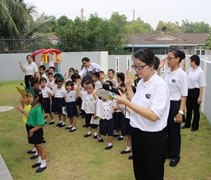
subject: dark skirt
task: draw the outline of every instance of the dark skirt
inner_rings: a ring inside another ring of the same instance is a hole
[[[67,114],[68,118],[73,118],[71,117],[77,116],[78,118],[78,112],[76,104],[76,102],[71,102],[67,103],[66,101],[66,106]]]
[[[125,119],[126,129],[125,127],[126,131],[125,133],[127,133],[125,134],[131,136],[132,134],[132,128],[130,124],[130,119],[126,118]]]
[[[64,98],[58,98],[54,97],[53,99],[52,106],[52,112],[57,113],[63,114],[62,113],[62,107],[65,107],[65,103]]]
[[[30,126],[26,124],[26,126],[28,137],[28,143],[31,144],[39,144],[43,143],[43,128],[40,129],[34,132],[32,137],[29,137],[29,131],[35,127]]]
[[[50,102],[50,98],[49,97],[47,98],[43,98],[44,110],[45,113],[50,113],[51,112],[51,108],[50,105],[51,107]]]

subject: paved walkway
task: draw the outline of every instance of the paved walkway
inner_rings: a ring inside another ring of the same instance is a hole
[[[2,156],[1,155],[0,153],[0,179],[3,180],[13,180],[13,179],[4,161]]]

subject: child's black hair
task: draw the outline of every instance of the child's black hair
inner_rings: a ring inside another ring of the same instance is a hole
[[[92,76],[95,76],[98,80],[100,77],[100,76],[99,72],[96,72],[92,73]]]
[[[115,71],[113,69],[109,69],[108,72],[111,71],[114,75],[115,73]]]
[[[87,80],[86,83],[86,85],[92,84],[93,88],[95,88],[95,85],[93,81],[91,80]]]
[[[83,84],[87,82],[89,80],[91,80],[89,76],[84,76],[82,79],[81,84],[83,88]]]
[[[126,80],[125,79],[124,73],[120,72],[118,74],[117,72],[117,76],[116,74],[117,78],[118,78],[122,81]]]
[[[126,86],[123,80],[120,84],[120,87],[125,87]]]
[[[107,80],[103,83],[108,83],[109,85],[109,86],[113,87],[113,83],[109,80]]]
[[[34,99],[35,101],[36,97],[39,97],[38,103],[40,103],[42,107],[43,110],[44,103],[42,93],[40,89],[39,88],[35,88],[33,89],[34,93]]]
[[[46,78],[42,77],[43,78],[40,78],[39,84],[43,81],[45,81],[47,84],[47,82]]]
[[[41,65],[40,64],[39,69],[43,69],[45,72],[46,68],[45,65]]]
[[[29,78],[29,82],[31,82],[31,87],[33,88],[35,84],[38,84],[39,82],[39,80],[37,76],[35,77],[33,76]]]
[[[57,84],[58,82],[62,82],[63,84],[64,80],[60,77],[58,77],[57,79],[56,77],[55,84]]]
[[[54,73],[55,71],[55,67],[51,66],[50,68],[49,66],[49,69],[53,69]]]
[[[67,81],[65,85],[66,86],[72,86],[70,87],[74,86],[74,82],[72,81]]]
[[[76,79],[80,79],[80,75],[76,73],[74,73],[71,77],[71,78],[74,83]]]
[[[53,77],[53,73],[52,72],[48,72],[47,75],[48,76],[52,75]]]

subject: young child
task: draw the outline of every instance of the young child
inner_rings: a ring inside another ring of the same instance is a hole
[[[90,136],[91,136],[91,129],[94,129],[94,137],[92,138],[97,139],[97,129],[98,125],[90,124],[90,122],[93,115],[94,117],[96,107],[96,103],[95,99],[93,95],[93,92],[95,88],[95,85],[93,81],[92,80],[88,80],[86,83],[86,89],[88,94],[84,99],[82,104],[82,108],[85,112],[85,117],[87,132],[88,133],[83,136],[86,138]]]
[[[116,79],[114,77],[115,71],[113,69],[109,69],[108,72],[108,79],[109,77],[108,81],[109,79],[113,84],[114,87],[117,87],[118,84]]]
[[[56,85],[57,85],[53,90],[53,96],[54,96],[52,104],[52,112],[57,113],[58,113],[58,116],[59,122],[56,126],[60,127],[64,127],[65,126],[66,116],[63,111],[64,107],[65,107],[65,103],[64,96],[66,92],[65,88],[63,86],[63,82],[64,82],[62,78],[60,77],[58,77],[55,81]]]
[[[46,159],[46,152],[43,143],[43,127],[45,123],[44,124],[44,119],[42,111],[42,106],[41,104],[43,99],[42,98],[42,94],[40,90],[38,89],[32,89],[31,87],[28,89],[26,89],[28,97],[28,101],[32,106],[32,108],[29,113],[25,112],[23,108],[19,107],[20,108],[16,108],[27,117],[27,125],[26,123],[27,128],[28,138],[28,142],[31,144],[35,144],[36,147],[38,151],[38,162],[32,165],[32,168],[40,167],[34,172],[39,173],[43,171],[47,168]]]
[[[96,100],[96,116],[99,117],[100,117],[100,129],[97,138],[99,142],[104,142],[104,141],[101,136],[102,135],[106,136],[108,133],[108,144],[105,148],[105,150],[109,150],[114,147],[113,146],[112,142],[113,136],[114,125],[113,116],[113,105],[112,101],[106,99],[102,97],[100,97],[98,98],[96,94],[97,88],[93,91],[93,95]]]
[[[41,77],[46,79],[47,82],[48,80],[47,75],[45,73],[46,68],[45,65],[40,65],[39,68],[39,72],[41,76]]]
[[[47,80],[45,78],[41,78],[40,81],[40,89],[42,93],[43,97],[44,111],[45,114],[49,114],[51,119],[50,123],[48,124],[53,124],[55,123],[54,120],[53,114],[51,113],[52,97],[51,97],[53,94],[51,90],[49,89],[51,88],[46,87]]]
[[[105,81],[105,75],[104,71],[99,71],[100,76],[99,80],[102,85]]]
[[[120,87],[119,84],[120,86],[121,82],[124,82],[125,78],[124,73],[120,72],[118,73],[117,73],[116,77],[117,75],[117,80],[116,78],[118,85],[115,87]]]
[[[92,81],[94,82],[95,86],[95,87],[99,89],[100,88],[102,88],[102,85],[99,79],[100,79],[100,74],[98,72],[94,72],[92,75]]]
[[[65,99],[66,104],[67,116],[68,117],[70,121],[70,125],[67,127],[65,128],[70,131],[68,132],[72,132],[76,131],[76,116],[78,116],[78,112],[76,103],[76,99],[77,97],[76,92],[74,88],[74,83],[71,81],[67,81],[65,87],[66,88]]]
[[[55,86],[54,80],[55,82],[54,77],[52,72],[49,72],[48,75],[48,80],[46,86],[52,90],[53,90],[53,89]]]

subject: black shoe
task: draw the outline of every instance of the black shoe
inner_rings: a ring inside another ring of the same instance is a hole
[[[64,129],[69,130],[73,128],[74,127],[67,127]]]
[[[132,160],[133,159],[133,155],[130,155],[128,158],[128,160]]]
[[[32,165],[32,168],[35,168],[40,166],[42,164],[40,163],[36,163]]]
[[[172,159],[171,160],[169,164],[169,166],[173,167],[177,166],[178,162],[179,164],[179,159],[174,159],[176,158]]]
[[[113,134],[113,137],[118,137],[120,135],[118,134]]]
[[[124,151],[126,150],[119,152],[122,154],[126,154],[132,152],[130,150],[128,151]]]
[[[66,126],[65,124],[61,124],[57,127],[61,127],[59,128]]]
[[[76,129],[73,129],[69,130],[69,132],[73,132],[77,130]]]
[[[84,137],[86,138],[92,135],[90,134],[85,134]]]
[[[34,159],[38,158],[38,155],[34,155],[30,157],[30,159]]]
[[[84,129],[86,126],[87,125],[83,125]]]
[[[59,126],[63,123],[59,123],[57,124],[55,125],[59,127]]]
[[[29,151],[28,149],[27,154],[33,154],[37,151],[30,150]]]
[[[102,139],[98,139],[99,142],[103,142],[105,141],[101,138]]]
[[[39,173],[43,171],[47,168],[47,166],[42,168],[40,166],[36,171],[36,173]]]
[[[105,147],[105,150],[109,150],[114,147],[112,145],[110,146]]]
[[[48,124],[51,125],[55,123],[56,122],[52,121]]]
[[[120,136],[118,139],[118,141],[120,141],[124,139],[125,138]]]
[[[192,128],[191,130],[192,132],[197,131],[197,129]]]
[[[187,126],[185,125],[181,127],[181,129],[190,128],[190,126]]]
[[[95,139],[97,139],[97,135],[92,137]]]

